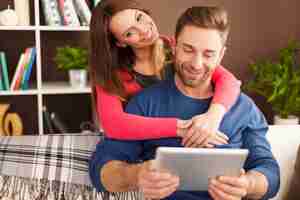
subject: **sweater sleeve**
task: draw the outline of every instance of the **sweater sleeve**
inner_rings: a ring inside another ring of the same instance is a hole
[[[228,111],[231,108],[236,101],[238,96],[239,96],[241,82],[234,77],[235,76],[223,67],[222,66],[218,66],[215,70],[212,76],[212,80],[215,86],[215,91],[212,103],[218,104],[222,104]]]
[[[96,87],[97,99],[97,111],[100,122],[105,133],[107,137],[116,139],[131,140],[135,140],[154,139],[168,137],[176,137],[176,125],[177,121],[176,118],[155,118],[145,117],[127,113],[124,111],[121,100],[117,96],[109,94],[109,93],[99,86]]]

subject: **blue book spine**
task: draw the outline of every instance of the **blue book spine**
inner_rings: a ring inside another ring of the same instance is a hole
[[[5,53],[4,52],[0,52],[0,57],[2,68],[2,73],[4,82],[2,83],[4,83],[3,86],[4,90],[9,90],[9,82],[8,73],[7,64],[5,56]]]
[[[25,90],[29,88],[29,80],[32,70],[36,55],[36,49],[37,48],[33,47],[31,53],[30,60],[27,68],[25,72],[24,73],[23,79],[22,80],[21,87],[24,91]]]

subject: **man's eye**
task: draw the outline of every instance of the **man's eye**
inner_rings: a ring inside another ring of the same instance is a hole
[[[215,55],[213,54],[206,54],[205,57],[209,59],[214,58]]]
[[[183,51],[187,53],[192,53],[194,51],[192,49],[184,48],[183,47]]]
[[[137,22],[141,21],[141,20],[143,16],[140,12],[137,16],[136,20]]]

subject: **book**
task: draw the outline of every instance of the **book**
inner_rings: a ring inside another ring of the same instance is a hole
[[[54,134],[55,133],[53,125],[51,121],[52,121],[50,117],[50,113],[48,111],[46,106],[43,106],[42,110],[43,112],[43,118],[45,123],[45,127],[47,131],[48,130],[50,134]]]
[[[43,9],[43,11],[45,18],[46,24],[52,26],[59,26],[63,25],[63,22],[61,17],[60,14],[58,6],[57,0],[41,0]]]
[[[63,20],[63,24],[67,26],[80,26],[80,23],[72,0],[58,0],[58,5],[60,12],[61,15]]]
[[[102,0],[94,0],[94,7],[98,5],[97,4]]]
[[[4,80],[3,79],[2,66],[1,61],[0,64],[0,89],[1,91],[4,90],[3,82]]]
[[[5,54],[4,52],[0,52],[0,57],[2,69],[3,81],[4,79],[3,83],[3,87],[5,90],[9,90],[9,84],[8,69],[6,58]]]
[[[30,58],[30,53],[31,55],[32,48],[26,48],[25,52],[24,53],[24,59],[21,66],[19,67],[22,68],[18,71],[17,78],[16,82],[13,89],[15,90],[19,90],[21,86],[22,78],[23,80],[24,73],[26,70],[28,66]]]
[[[56,128],[58,129],[60,133],[67,133],[67,129],[66,126],[58,116],[56,113],[52,112],[51,111],[50,118],[52,122],[55,127]]]
[[[17,81],[18,75],[19,74],[24,61],[25,55],[23,52],[20,57],[17,65],[15,71],[10,87],[10,90],[14,90],[15,86]]]
[[[25,72],[24,71],[23,79],[21,84],[21,88],[24,90],[28,89],[29,87],[29,81],[33,66],[34,62],[35,62],[36,54],[36,49],[34,46],[31,51],[31,53],[29,63],[27,68]]]
[[[90,24],[91,16],[91,12],[85,0],[74,0],[74,3],[75,9],[79,17],[81,24],[81,25],[88,26]]]

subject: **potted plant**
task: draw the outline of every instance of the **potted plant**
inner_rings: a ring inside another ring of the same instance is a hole
[[[87,82],[87,70],[86,70],[88,63],[88,53],[87,49],[76,47],[64,46],[66,47],[58,47],[56,50],[56,54],[54,58],[55,63],[56,62],[58,69],[63,70],[65,70],[69,72],[69,81],[71,86],[74,87],[85,87]]]
[[[290,41],[287,47],[280,50],[279,57],[280,57],[278,62],[273,62],[269,60],[260,61],[252,64],[250,64],[250,70],[254,73],[254,77],[245,85],[245,89],[248,91],[254,92],[260,95],[264,96],[271,105],[276,114],[274,118],[274,124],[298,124],[300,120],[296,116],[300,111],[300,68],[299,63],[296,63],[296,55],[300,48],[299,44],[295,41]]]

